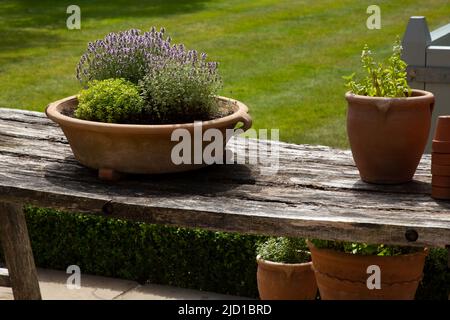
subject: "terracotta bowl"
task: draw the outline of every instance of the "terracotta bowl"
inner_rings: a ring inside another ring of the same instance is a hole
[[[432,175],[432,186],[439,187],[450,188],[450,176],[444,176],[436,175]]]
[[[450,167],[450,152],[449,154],[445,153],[438,153],[434,152],[433,151],[431,160],[433,164],[440,165],[449,165]]]
[[[223,140],[222,144],[223,148],[235,132],[235,128],[238,123],[244,123],[241,128],[244,132],[252,126],[252,118],[247,114],[249,108],[239,101],[223,97],[217,97],[220,104],[230,104],[235,112],[225,117],[201,122],[201,129],[192,123],[154,125],[124,124],[106,123],[82,120],[69,116],[78,104],[77,96],[73,96],[51,103],[46,109],[47,116],[61,127],[69,143],[75,157],[80,163],[90,168],[98,169],[100,178],[108,179],[116,173],[155,174],[186,171],[203,167],[208,165],[202,157],[204,149],[209,145],[209,141],[200,141],[197,145],[192,139],[200,129],[200,135],[209,129],[215,129],[221,131]],[[191,137],[191,141],[187,141],[191,148],[188,162],[174,163],[172,155],[175,146],[185,139],[180,138],[176,141],[172,141],[172,133],[177,129],[181,129]],[[201,156],[194,157],[196,149]],[[227,129],[231,130],[231,136],[226,134]]]
[[[431,194],[432,198],[438,199],[441,200],[450,200],[450,188],[432,186],[432,192]]]
[[[432,143],[432,152],[437,153],[450,153],[450,141],[441,141],[433,140]]]
[[[432,163],[431,167],[431,171],[432,175],[443,176],[450,176],[450,166],[440,165],[439,165]]]
[[[445,141],[450,142],[450,116],[439,116],[437,121],[435,133],[434,138],[434,140],[439,141]]]

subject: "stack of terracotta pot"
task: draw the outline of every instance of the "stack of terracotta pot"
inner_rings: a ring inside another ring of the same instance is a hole
[[[450,116],[439,116],[437,124],[434,139],[432,143],[432,163],[431,167],[432,177],[432,197],[436,199],[450,200]]]

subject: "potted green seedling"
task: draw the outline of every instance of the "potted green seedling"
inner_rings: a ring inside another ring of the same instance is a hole
[[[264,300],[308,300],[315,299],[317,292],[317,287],[315,278],[312,269],[311,256],[303,239],[279,237],[277,238],[271,238],[258,246],[257,253],[257,261],[258,265],[257,274],[257,281],[260,298]]]
[[[376,245],[361,243],[338,242],[322,240],[312,240],[307,242],[312,255],[313,267],[321,298],[325,300],[358,300],[362,299],[401,300],[413,300],[417,289],[422,277],[425,260],[429,249],[411,247]]]
[[[240,132],[249,129],[252,123],[246,106],[241,102],[217,95],[221,82],[217,62],[208,61],[206,54],[187,49],[181,44],[172,44],[170,37],[166,37],[164,29],[157,31],[154,27],[149,33],[133,30],[108,34],[105,38],[89,44],[77,67],[77,77],[83,87],[79,95],[68,97],[50,104],[46,110],[47,116],[59,124],[67,138],[76,159],[85,166],[99,170],[100,177],[109,178],[120,172],[153,174],[191,170],[210,164],[203,157],[208,141],[214,140],[215,146],[222,152],[238,122],[243,124]],[[196,150],[175,149],[181,141],[190,148],[194,146]],[[213,135],[204,140],[202,133],[210,129]],[[199,143],[193,141],[194,137],[200,138]],[[201,134],[197,137],[197,128]]]
[[[434,100],[433,94],[422,90],[412,89],[408,86],[406,72],[406,64],[401,58],[402,48],[399,40],[393,45],[393,54],[383,63],[379,63],[374,60],[372,53],[366,45],[361,56],[363,74],[358,77],[353,74],[349,77],[345,77],[349,91],[344,95],[348,103],[347,122],[347,132],[353,157],[360,174],[362,180],[369,183],[392,184],[408,182],[412,179],[425,148],[429,133]]]

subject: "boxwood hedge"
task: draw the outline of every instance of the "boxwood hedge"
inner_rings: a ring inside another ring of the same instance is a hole
[[[268,238],[264,236],[247,235],[154,225],[105,218],[100,216],[66,213],[59,211],[27,207],[26,212],[28,226],[36,263],[40,267],[64,270],[71,264],[79,265],[83,273],[122,278],[138,281],[142,283],[149,282],[257,298],[255,251],[258,244]],[[423,280],[417,292],[416,299],[447,299],[450,286],[450,273],[447,267],[447,253],[445,249],[433,249],[427,259]]]

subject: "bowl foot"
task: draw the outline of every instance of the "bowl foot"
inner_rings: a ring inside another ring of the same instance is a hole
[[[98,175],[99,179],[104,180],[111,181],[115,181],[120,180],[123,176],[123,174],[112,169],[104,168],[100,168],[98,171]]]

